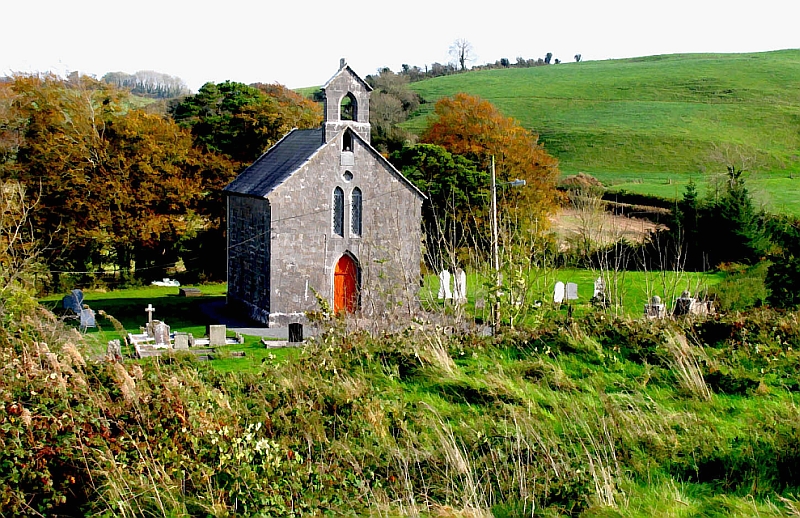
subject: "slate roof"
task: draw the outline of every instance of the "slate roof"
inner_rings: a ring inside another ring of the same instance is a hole
[[[313,156],[325,143],[323,139],[323,128],[315,129],[293,130],[278,142],[241,173],[229,184],[224,189],[224,193],[237,194],[265,198]],[[384,157],[379,153],[356,132],[352,132],[353,136],[361,141],[377,160],[383,163],[410,189],[423,200],[428,198]]]
[[[306,130],[293,130],[260,157],[225,187],[224,191],[228,193],[234,193],[264,198],[275,188],[285,181],[288,177],[310,158],[323,144],[323,128]]]

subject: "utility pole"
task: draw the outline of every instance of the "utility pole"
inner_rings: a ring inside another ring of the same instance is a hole
[[[491,200],[492,222],[492,256],[495,279],[495,292],[493,308],[493,334],[495,334],[500,323],[500,317],[499,313],[500,309],[499,295],[501,287],[499,253],[497,210],[497,189],[494,154],[491,158]]]

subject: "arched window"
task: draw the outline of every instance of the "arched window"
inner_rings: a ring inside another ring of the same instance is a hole
[[[343,97],[340,106],[340,120],[347,121],[357,121],[357,101],[352,93],[348,92],[348,94]]]
[[[334,191],[333,196],[333,230],[336,235],[344,237],[344,193],[342,189],[337,186]]]
[[[353,139],[352,135],[350,131],[345,131],[342,137],[342,152],[353,152]]]
[[[355,236],[360,236],[362,232],[362,191],[357,187],[352,191],[351,198],[351,233]]]

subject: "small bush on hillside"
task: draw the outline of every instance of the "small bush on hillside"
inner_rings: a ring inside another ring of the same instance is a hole
[[[728,276],[716,285],[710,288],[709,295],[714,299],[717,309],[723,311],[741,311],[756,307],[761,307],[768,298],[768,292],[765,281],[771,263],[767,261],[762,261],[752,266],[738,264],[725,266]]]

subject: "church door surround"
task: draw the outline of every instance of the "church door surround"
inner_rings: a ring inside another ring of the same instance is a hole
[[[335,312],[345,311],[352,314],[357,309],[358,301],[358,266],[353,257],[348,254],[344,254],[336,263],[334,275],[334,295],[333,299]]]

